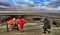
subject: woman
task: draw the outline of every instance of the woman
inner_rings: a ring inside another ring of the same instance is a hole
[[[19,21],[20,29],[21,32],[24,32],[24,24],[25,22],[23,17],[21,17]]]
[[[9,18],[11,19],[6,22],[10,25],[10,29],[14,30],[13,29],[14,24],[12,18]]]

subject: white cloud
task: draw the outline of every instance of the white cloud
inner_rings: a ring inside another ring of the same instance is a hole
[[[14,7],[18,10],[29,10],[31,8],[29,7],[28,6],[24,4],[20,4],[20,5]]]
[[[41,6],[29,7],[28,5],[22,4],[15,7],[17,8],[15,9],[20,10],[34,10],[32,11],[37,10],[38,11],[40,9],[51,10],[60,10],[60,7],[56,8],[54,8],[46,6]]]
[[[33,7],[33,9],[40,9],[42,7],[40,6],[37,6]]]
[[[58,8],[57,6],[57,10],[60,10],[60,5]]]
[[[56,2],[59,1],[59,0],[50,0],[55,2],[56,1]]]
[[[9,0],[0,0],[0,2],[7,2]]]
[[[2,8],[9,8],[9,7],[1,5],[0,6]]]

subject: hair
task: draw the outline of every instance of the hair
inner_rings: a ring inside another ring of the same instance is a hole
[[[14,18],[10,17],[10,20]]]

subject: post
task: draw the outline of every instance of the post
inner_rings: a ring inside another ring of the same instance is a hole
[[[6,29],[8,33],[9,31],[8,24],[6,22]]]

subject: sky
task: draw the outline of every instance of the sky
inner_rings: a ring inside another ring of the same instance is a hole
[[[2,8],[7,8],[3,10],[14,10],[23,11],[36,12],[46,12],[51,13],[49,12],[56,13],[60,13],[59,10],[60,12],[60,0],[0,0],[0,10],[4,9]]]

